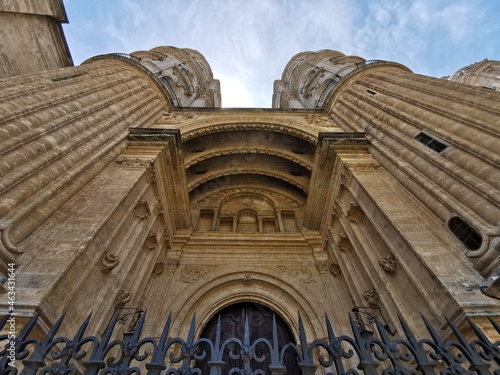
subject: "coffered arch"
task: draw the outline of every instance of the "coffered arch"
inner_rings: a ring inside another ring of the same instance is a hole
[[[185,140],[182,147],[185,158],[187,184],[195,226],[200,230],[214,230],[237,231],[245,226],[239,224],[243,219],[238,210],[252,209],[264,202],[270,202],[271,209],[255,210],[256,232],[295,232],[300,228],[301,208],[306,202],[314,159],[315,147],[313,143],[291,133],[281,132],[277,129],[246,128],[237,130],[231,129],[206,133]],[[227,195],[229,190],[240,189],[244,186],[251,186],[251,191],[245,188],[230,195],[234,206],[240,209],[223,209],[228,197],[224,201],[215,197]],[[276,200],[273,194],[294,197],[287,200]]]

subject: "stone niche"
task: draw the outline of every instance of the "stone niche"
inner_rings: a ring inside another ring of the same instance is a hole
[[[197,229],[199,231],[211,231],[241,233],[266,233],[289,232],[298,232],[298,227],[295,212],[295,207],[283,208],[277,207],[276,202],[262,194],[251,192],[239,192],[230,195],[221,200],[218,207],[206,208],[200,208]]]

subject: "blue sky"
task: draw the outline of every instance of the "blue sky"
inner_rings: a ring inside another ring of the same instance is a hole
[[[99,54],[146,50],[162,45],[193,48],[203,54],[209,63],[216,78],[221,81],[222,107],[270,107],[274,80],[279,79],[285,66],[292,56],[299,52],[331,49],[366,58],[395,61],[403,64],[416,73],[439,77],[452,74],[459,68],[484,59],[500,60],[500,0],[229,0],[64,0],[69,22],[63,28],[76,66],[86,59]]]

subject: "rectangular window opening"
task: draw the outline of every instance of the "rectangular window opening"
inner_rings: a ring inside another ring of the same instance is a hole
[[[54,82],[55,82],[67,80],[79,77],[83,75],[84,74],[78,73],[71,73],[69,74],[64,76],[54,77],[50,79]]]
[[[448,146],[442,142],[432,137],[425,133],[421,132],[416,136],[413,138],[415,139],[427,147],[439,153],[443,152]]]

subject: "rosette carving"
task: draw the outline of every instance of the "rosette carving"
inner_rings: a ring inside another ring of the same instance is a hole
[[[109,272],[119,264],[119,260],[117,256],[111,253],[107,252],[105,252],[101,260],[101,271],[105,273]]]

